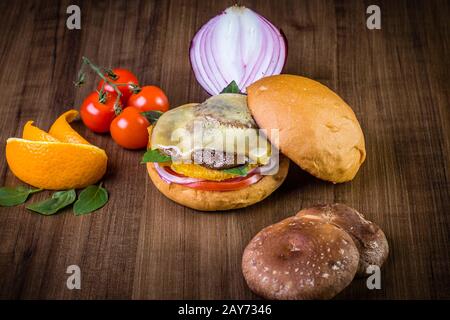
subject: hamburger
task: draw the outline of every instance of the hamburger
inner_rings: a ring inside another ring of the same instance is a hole
[[[176,202],[191,208],[203,211],[227,210],[245,207],[260,201],[268,196],[279,187],[287,175],[289,160],[285,157],[278,158],[278,153],[259,130],[251,115],[247,106],[247,97],[241,94],[225,93],[214,96],[199,104],[187,104],[171,110],[161,115],[150,131],[149,150],[144,157],[150,177],[157,188],[166,196]]]
[[[289,158],[302,168],[318,178],[336,183],[352,180],[365,158],[364,138],[359,124],[351,108],[331,90],[317,82],[303,77],[288,75],[265,77],[247,88],[247,94],[225,93],[213,96],[202,103],[191,103],[172,109],[161,115],[154,125],[149,128],[149,149],[144,157],[151,180],[163,194],[175,202],[200,211],[215,211],[242,208],[261,201],[275,191],[286,178],[289,166]]]

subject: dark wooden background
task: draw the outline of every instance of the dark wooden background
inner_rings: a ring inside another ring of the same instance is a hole
[[[449,1],[241,1],[246,5],[264,15],[284,31],[289,42],[289,55],[284,72],[302,75],[321,81],[340,94],[354,108],[365,134],[368,158],[353,182],[336,185],[319,181],[292,165],[286,183],[268,199],[249,208],[226,213],[199,213],[173,203],[160,194],[150,182],[145,169],[139,162],[143,152],[131,152],[120,148],[107,136],[95,135],[78,123],[75,128],[90,141],[106,149],[109,156],[109,169],[104,182],[110,194],[110,201],[103,209],[91,215],[76,217],[68,210],[49,218],[28,212],[24,207],[0,208],[0,298],[134,298],[241,299],[256,298],[246,286],[240,270],[241,255],[246,244],[259,230],[313,204],[327,202],[342,202],[354,207],[384,228],[390,243],[391,254],[382,272],[382,290],[367,290],[364,279],[356,280],[336,298],[361,299],[450,298],[450,246],[449,241],[450,213],[450,119],[449,106],[450,54]],[[0,34],[0,142],[0,186],[21,184],[8,169],[4,155],[5,140],[9,137],[20,136],[24,123],[31,119],[46,130],[59,114],[72,107],[78,108],[84,96],[93,89],[93,79],[81,90],[72,86],[83,54],[105,66],[129,68],[137,74],[143,84],[158,84],[168,93],[172,106],[204,100],[207,95],[195,80],[189,64],[188,53],[190,40],[199,26],[235,1],[0,1],[2,19]],[[365,27],[366,9],[369,4],[379,4],[382,12],[382,29],[371,31]],[[66,29],[66,7],[77,2],[82,9],[82,30]],[[70,291],[66,287],[66,267],[72,264],[80,265],[82,273],[82,289]],[[33,195],[33,201],[48,197],[50,192]]]

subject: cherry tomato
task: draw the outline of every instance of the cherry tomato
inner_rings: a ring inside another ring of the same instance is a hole
[[[160,88],[156,86],[144,86],[139,93],[135,93],[131,95],[128,101],[128,106],[133,106],[138,108],[142,111],[150,111],[155,110],[165,112],[169,109],[169,104],[168,99],[164,92]]]
[[[138,79],[133,73],[128,70],[124,69],[117,68],[112,70],[117,77],[116,79],[113,79],[107,75],[105,75],[112,83],[117,84],[131,83],[137,85],[139,85]],[[132,95],[132,91],[131,91],[129,86],[124,86],[120,85],[122,86],[118,86],[119,91],[122,93],[121,102],[123,106],[127,106],[128,99]],[[113,87],[105,83],[104,90],[108,92],[116,93]],[[102,88],[104,82],[105,81],[101,80],[96,89],[99,90]]]
[[[111,135],[115,142],[121,146],[128,149],[136,149],[145,148],[147,145],[149,136],[147,128],[150,124],[147,119],[143,116],[138,108],[132,107],[126,107],[112,122],[110,128]]]
[[[80,112],[81,118],[84,124],[91,130],[98,133],[104,133],[109,131],[111,123],[115,116],[114,106],[116,99],[117,95],[106,92],[102,98],[105,101],[101,101],[98,92],[92,92],[85,98],[80,108]]]

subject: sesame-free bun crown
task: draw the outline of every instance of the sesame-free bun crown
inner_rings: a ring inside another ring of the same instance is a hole
[[[321,179],[337,183],[353,180],[366,156],[364,136],[359,123],[352,109],[335,93],[325,86],[318,82],[304,77],[292,75],[279,75],[263,78],[251,85],[247,88],[249,108],[259,127],[267,130],[268,138],[287,156],[304,170]],[[279,129],[279,142],[275,141],[271,133],[271,129]]]

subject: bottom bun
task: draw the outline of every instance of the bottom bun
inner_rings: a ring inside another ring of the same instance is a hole
[[[280,154],[280,163],[278,172],[275,175],[265,176],[256,183],[242,189],[231,191],[208,191],[198,190],[178,184],[170,184],[161,179],[154,167],[153,163],[147,163],[147,167],[150,178],[158,190],[171,200],[187,207],[201,211],[218,211],[236,209],[246,207],[256,203],[266,198],[279,187],[287,176],[289,165],[289,159]]]

